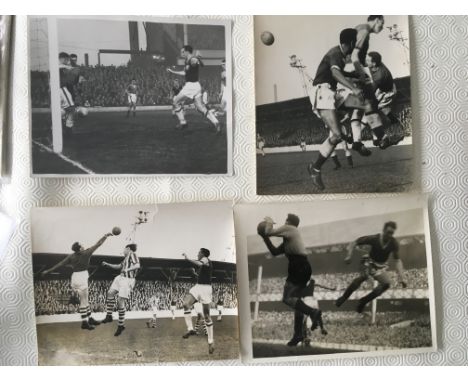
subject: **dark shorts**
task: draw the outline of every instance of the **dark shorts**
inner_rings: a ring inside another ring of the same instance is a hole
[[[286,281],[292,284],[296,285],[300,287],[305,287],[309,281],[311,277],[312,273],[312,269],[309,262],[305,256],[296,255],[294,256],[289,256],[288,276]]]

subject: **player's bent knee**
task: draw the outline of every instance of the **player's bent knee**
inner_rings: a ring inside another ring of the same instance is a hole
[[[297,297],[283,297],[283,303],[291,307],[295,307],[296,304],[298,299]]]
[[[330,142],[332,145],[336,145],[342,141],[342,140],[341,136],[339,136],[334,133],[329,137]]]

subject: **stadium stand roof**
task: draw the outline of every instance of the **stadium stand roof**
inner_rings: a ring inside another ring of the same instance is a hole
[[[176,280],[185,280],[189,281],[194,280],[192,273],[193,265],[187,261],[183,259],[145,258],[140,258],[141,268],[136,279],[168,281],[172,271],[176,271]],[[104,268],[100,264],[104,261],[113,264],[117,264],[121,262],[124,257],[120,256],[92,255],[89,270],[91,280],[92,279],[102,280],[111,279],[116,276],[119,272]],[[236,282],[236,264],[227,262],[213,261],[213,281],[218,282]],[[68,255],[64,254],[42,253],[35,253],[33,256],[33,271],[35,275],[42,271],[51,267],[64,259]],[[72,272],[69,267],[63,267],[47,276],[46,279],[60,279],[69,278]]]

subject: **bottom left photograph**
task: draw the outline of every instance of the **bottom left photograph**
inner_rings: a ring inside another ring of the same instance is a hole
[[[40,365],[89,365],[182,362],[239,359],[239,338],[236,257],[232,202],[166,204],[116,207],[56,208],[36,208],[32,210],[32,254],[34,278],[34,293],[38,348]]]

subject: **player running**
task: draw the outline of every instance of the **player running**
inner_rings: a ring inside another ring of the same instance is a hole
[[[135,285],[135,279],[139,269],[140,269],[140,262],[136,254],[137,246],[136,244],[128,244],[124,250],[124,260],[119,264],[110,264],[103,261],[101,265],[104,267],[115,270],[120,271],[119,275],[115,277],[110,288],[108,289],[106,304],[107,312],[106,316],[101,323],[108,323],[113,321],[112,313],[114,309],[116,296],[118,296],[118,309],[119,313],[118,326],[114,336],[120,336],[125,329],[124,323],[125,321],[125,306]]]
[[[81,329],[93,330],[100,322],[95,320],[91,315],[91,310],[89,304],[89,286],[88,284],[89,274],[88,270],[90,261],[92,255],[105,241],[110,236],[114,235],[111,233],[107,233],[94,245],[87,249],[86,249],[78,242],[73,243],[72,248],[73,253],[67,256],[66,258],[49,269],[42,272],[40,277],[43,277],[59,268],[63,266],[68,266],[72,268],[73,272],[71,276],[71,288],[79,295],[79,312],[81,316]]]
[[[168,72],[180,76],[185,76],[185,84],[178,94],[173,98],[173,104],[174,112],[178,119],[180,128],[187,128],[187,122],[185,118],[184,103],[193,102],[197,110],[213,124],[217,132],[220,132],[220,124],[215,115],[213,110],[207,108],[202,99],[202,88],[199,79],[199,71],[203,64],[203,63],[199,57],[193,54],[193,48],[189,45],[185,45],[181,50],[181,55],[185,60],[184,71],[176,71],[170,68],[167,69]]]
[[[346,58],[354,49],[356,42],[357,33],[356,29],[343,29],[340,34],[340,44],[334,47],[327,52],[320,63],[316,73],[310,98],[313,110],[316,112],[330,130],[331,134],[320,146],[319,150],[319,154],[315,162],[308,165],[308,170],[314,184],[320,191],[325,189],[321,175],[321,169],[323,165],[327,160],[334,150],[338,143],[342,141],[343,133],[341,123],[337,111],[338,107],[355,108],[367,108],[368,106],[363,102],[362,95],[362,91],[350,78],[345,76],[344,70],[346,63]],[[339,83],[345,88],[337,93],[337,85]]]
[[[288,214],[285,224],[276,229],[272,226],[276,223],[270,217],[266,217],[264,221],[265,231],[259,230],[258,233],[263,239],[271,254],[275,257],[284,254],[288,260],[288,274],[284,288],[282,301],[295,311],[294,326],[294,334],[292,339],[288,342],[288,346],[294,346],[304,340],[303,333],[303,327],[304,315],[309,316],[312,322],[311,330],[315,330],[321,322],[322,310],[311,307],[304,302],[304,298],[309,283],[314,284],[311,279],[312,269],[307,257],[308,253],[301,236],[298,227],[300,220],[298,216],[293,214]],[[284,242],[276,248],[270,240],[270,236],[281,237]]]
[[[223,298],[222,293],[220,293],[218,298],[217,305],[218,314],[217,321],[222,321],[222,317],[224,308],[224,302]]]
[[[187,260],[191,262],[194,266],[198,268],[198,277],[197,284],[191,288],[189,292],[186,296],[183,303],[184,309],[184,317],[187,327],[187,333],[182,336],[186,339],[195,334],[196,333],[193,327],[191,312],[193,306],[195,302],[200,302],[203,307],[203,312],[207,329],[208,337],[208,344],[209,354],[214,354],[213,323],[210,314],[210,305],[212,301],[212,277],[213,265],[209,259],[210,251],[204,247],[199,250],[197,260],[189,260],[186,254],[181,255]]]
[[[136,117],[136,113],[137,95],[138,88],[137,83],[135,79],[132,79],[130,83],[127,87],[125,92],[127,97],[128,107],[126,118],[129,118],[131,112],[133,109],[133,117]]]
[[[157,324],[157,319],[159,307],[159,298],[153,296],[150,301],[152,316],[152,318],[146,322],[146,324],[148,328],[156,328]]]
[[[360,287],[360,285],[371,277],[378,282],[378,286],[374,288],[371,292],[360,299],[356,310],[360,314],[369,302],[381,295],[391,286],[391,281],[390,277],[386,271],[388,267],[387,262],[391,254],[396,262],[396,269],[401,284],[405,289],[407,285],[404,276],[403,264],[399,256],[399,245],[394,236],[397,226],[395,222],[390,221],[385,223],[381,234],[360,237],[354,242],[350,243],[345,261],[348,265],[351,263],[353,252],[356,246],[370,246],[369,253],[363,256],[361,260],[362,268],[361,275],[354,279],[345,291],[342,296],[337,299],[335,303],[338,308]]]
[[[175,300],[172,300],[171,303],[170,309],[172,317],[172,320],[175,320],[175,313],[177,306],[177,304]]]

